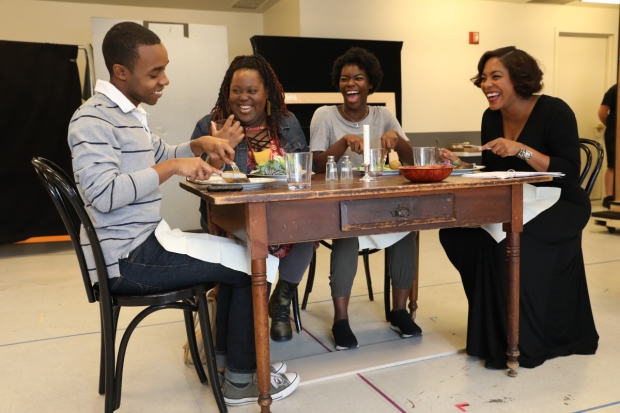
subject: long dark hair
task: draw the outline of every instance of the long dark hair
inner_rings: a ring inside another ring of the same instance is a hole
[[[282,118],[291,116],[285,104],[285,96],[282,86],[273,70],[265,58],[259,55],[243,55],[235,58],[230,65],[225,75],[221,85],[217,101],[211,112],[212,120],[225,119],[229,117],[232,113],[228,103],[231,82],[233,75],[237,70],[244,69],[254,70],[258,72],[269,95],[268,104],[270,107],[270,113],[267,117],[267,124],[271,138],[277,137],[280,142],[284,141],[281,129],[279,125]]]

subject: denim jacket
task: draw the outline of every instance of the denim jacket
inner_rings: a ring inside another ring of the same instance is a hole
[[[295,116],[291,112],[291,116],[283,118],[280,125],[283,137],[281,143],[283,148],[286,153],[303,152],[309,151],[306,139],[299,123]],[[210,135],[211,130],[210,124],[212,116],[209,114],[200,119],[197,123],[194,131],[191,137],[192,140],[205,135]],[[239,166],[247,165],[248,151],[247,140],[243,140],[234,148],[235,152],[234,162]],[[230,165],[226,165],[225,169],[231,169]],[[206,154],[203,154],[203,159],[206,159]],[[247,169],[246,173],[252,172]]]
[[[291,115],[282,119],[280,125],[283,137],[281,143],[286,153],[303,152],[308,152],[309,150],[305,136],[298,121],[295,116],[291,112]],[[210,125],[212,116],[209,114],[200,119],[197,123],[190,140],[193,140],[202,136],[211,135],[211,127]],[[239,166],[247,165],[248,149],[247,141],[243,140],[234,148],[235,152],[234,162]],[[206,202],[201,199],[199,208],[201,215],[200,224],[204,231],[208,232],[206,215]],[[202,158],[206,160],[206,154],[202,154]],[[230,165],[226,165],[225,169],[231,169]],[[252,172],[247,169],[246,173]]]

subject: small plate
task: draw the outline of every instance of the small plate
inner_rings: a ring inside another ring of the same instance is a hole
[[[248,174],[248,177],[259,178],[259,179],[263,178],[274,179],[278,181],[287,181],[287,179],[286,175],[266,175],[252,174]]]
[[[265,187],[269,183],[277,182],[277,179],[269,178],[247,178],[251,181],[248,183],[234,183],[234,184],[243,186],[244,189],[257,189]],[[231,183],[228,183],[218,176],[211,176],[211,178],[207,180],[199,180],[191,181],[188,179],[189,182],[195,183],[201,185],[231,185]]]
[[[400,174],[400,170],[393,170],[388,168],[383,170],[382,176],[391,176],[398,175]],[[353,170],[356,175],[363,175],[364,173],[363,169],[354,168]]]
[[[485,168],[485,166],[481,165],[477,165],[473,168],[465,169],[453,169],[453,170],[450,176],[459,176],[461,175],[474,173],[474,172]]]

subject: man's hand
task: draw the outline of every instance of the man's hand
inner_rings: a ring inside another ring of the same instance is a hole
[[[363,140],[361,137],[354,135],[346,135],[342,138],[346,141],[347,146],[352,150],[350,151],[360,154],[364,153],[363,152]]]
[[[156,171],[159,177],[159,183],[161,184],[170,178],[171,176],[176,175],[187,177],[191,180],[206,180],[210,178],[213,173],[221,174],[222,171],[209,165],[199,157],[195,157],[193,158],[175,158],[164,161],[154,165],[152,168]]]
[[[219,160],[229,164],[233,163],[235,152],[227,140],[211,136],[204,136],[191,141],[193,153],[197,156],[201,155],[202,153],[206,153],[212,159]],[[198,151],[193,151],[197,146]]]
[[[234,115],[230,115],[220,130],[219,131],[215,122],[211,121],[211,135],[218,138],[227,140],[231,148],[235,148],[245,138],[244,129],[241,125],[239,121],[234,121]]]
[[[220,174],[223,172],[211,166],[198,157],[194,158],[175,158],[176,164],[176,169],[175,173],[176,175],[188,177],[191,181],[198,180],[208,180],[214,172]]]

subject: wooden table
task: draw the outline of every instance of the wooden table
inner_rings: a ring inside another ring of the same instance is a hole
[[[323,175],[315,175],[312,180],[312,188],[307,190],[289,191],[285,183],[258,190],[246,190],[238,192],[207,192],[205,186],[181,181],[181,187],[207,200],[210,229],[217,234],[220,227],[246,241],[251,253],[253,300],[257,362],[259,398],[262,413],[268,413],[270,404],[270,377],[269,330],[267,308],[266,260],[270,244],[290,243],[395,232],[480,225],[490,223],[502,223],[507,234],[508,340],[507,348],[509,376],[517,377],[518,357],[520,234],[523,228],[522,220],[523,204],[522,184],[549,181],[550,177],[536,177],[505,179],[477,179],[462,177],[451,177],[439,183],[412,183],[401,176],[381,177],[370,183],[362,183],[357,179],[348,183],[325,181]]]

